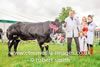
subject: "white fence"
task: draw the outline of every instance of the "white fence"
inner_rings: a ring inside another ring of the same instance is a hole
[[[100,44],[100,30],[96,30],[95,32],[95,36],[94,43],[97,44],[95,45]]]

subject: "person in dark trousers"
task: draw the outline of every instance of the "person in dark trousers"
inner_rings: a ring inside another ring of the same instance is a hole
[[[71,48],[72,38],[74,38],[76,45],[77,53],[79,56],[80,52],[80,48],[79,43],[78,34],[80,30],[80,23],[77,17],[74,16],[74,11],[72,9],[70,12],[69,10],[69,15],[65,20],[66,26],[66,30],[67,44],[67,50],[68,48],[67,52],[68,50],[68,55],[72,54],[71,53]]]

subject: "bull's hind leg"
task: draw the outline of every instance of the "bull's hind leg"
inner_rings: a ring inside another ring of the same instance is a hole
[[[17,49],[18,43],[21,41],[19,40],[15,40],[14,43],[14,55],[17,55]]]
[[[49,51],[49,46],[47,46],[49,45],[45,46],[47,55],[50,56]]]
[[[9,40],[8,43],[8,56],[11,57],[11,49],[14,43],[14,40]]]

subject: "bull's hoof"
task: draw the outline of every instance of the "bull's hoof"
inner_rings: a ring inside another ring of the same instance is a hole
[[[41,55],[42,57],[46,57],[42,54]]]
[[[47,55],[50,56],[49,50],[48,52],[47,50]]]
[[[15,51],[14,55],[17,56],[17,53]]]
[[[10,54],[8,54],[8,57],[12,57],[12,55]]]

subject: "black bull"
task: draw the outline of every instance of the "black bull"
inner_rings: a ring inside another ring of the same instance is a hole
[[[17,39],[20,38],[22,40],[26,40],[24,41],[29,40],[35,40],[36,39],[40,47],[41,51],[41,56],[44,56],[43,50],[44,52],[44,47],[41,46],[45,43],[51,42],[50,41],[52,40],[50,36],[51,29],[50,28],[50,24],[56,25],[58,28],[58,30],[54,33],[62,33],[63,32],[62,25],[60,22],[53,21],[55,22],[51,21],[47,21],[45,22],[44,22],[40,23],[42,22],[38,23],[23,23],[19,22],[11,25],[7,30],[7,34],[6,32],[8,40],[8,55],[10,58],[11,54],[11,49],[14,44],[14,54],[17,55],[17,49],[18,43],[21,41]],[[49,49],[48,51],[49,47],[48,45],[46,46],[45,46],[48,56],[49,54]]]

